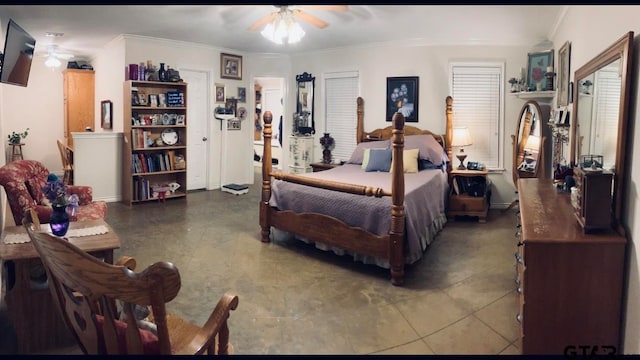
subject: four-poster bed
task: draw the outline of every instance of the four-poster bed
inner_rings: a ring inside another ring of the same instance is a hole
[[[353,254],[354,258],[390,269],[392,284],[401,285],[404,279],[404,265],[419,259],[429,243],[446,222],[446,202],[448,191],[448,176],[450,169],[452,126],[452,97],[446,97],[446,134],[440,135],[404,124],[404,117],[398,113],[393,116],[393,126],[364,132],[364,102],[362,98],[357,99],[357,151],[363,151],[364,143],[380,143],[388,140],[394,159],[404,159],[404,161],[392,161],[390,172],[366,172],[358,162],[345,164],[323,172],[300,174],[289,174],[271,170],[271,114],[268,110],[264,115],[264,148],[262,166],[262,191],[260,209],[261,241],[270,242],[271,227],[293,234],[302,240],[312,242],[337,252],[341,251]],[[434,165],[423,170],[413,171],[406,163],[405,143],[420,148],[420,162],[434,146],[425,150],[425,144],[433,142],[439,153],[428,158],[427,163]]]

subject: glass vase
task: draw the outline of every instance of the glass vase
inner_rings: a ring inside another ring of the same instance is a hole
[[[158,80],[162,82],[167,81],[165,66],[165,64],[164,63],[160,63],[160,67],[158,71]]]
[[[51,215],[49,223],[53,234],[57,236],[62,236],[66,235],[69,227],[70,219],[65,206],[53,205],[53,211]]]

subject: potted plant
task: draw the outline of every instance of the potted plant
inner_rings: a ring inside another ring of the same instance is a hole
[[[29,128],[28,127],[25,131],[21,132],[17,132],[13,131],[9,136],[8,134],[8,140],[10,144],[20,144],[22,139],[26,138],[27,137]]]

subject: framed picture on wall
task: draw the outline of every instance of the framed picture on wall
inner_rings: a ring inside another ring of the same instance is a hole
[[[103,100],[105,101],[101,101],[101,127],[104,129],[111,129],[112,127],[112,110],[113,106],[111,101],[109,100]]]
[[[220,63],[221,69],[221,78],[233,79],[238,80],[242,80],[242,56],[235,55],[223,53],[221,53]]]
[[[225,86],[222,84],[215,84],[215,102],[218,103],[224,103],[225,101]]]
[[[529,91],[539,91],[547,88],[547,81],[545,74],[547,71],[547,67],[553,67],[554,61],[553,56],[554,52],[552,48],[551,50],[549,50],[538,52],[528,54],[527,87]]]
[[[386,121],[392,121],[393,115],[397,112],[403,113],[406,122],[418,122],[419,77],[415,76],[410,77],[387,77],[386,102]]]
[[[558,62],[557,81],[558,79],[557,88],[557,106],[567,106],[571,101],[569,76],[570,78],[570,56],[571,44],[568,40],[558,51]]]

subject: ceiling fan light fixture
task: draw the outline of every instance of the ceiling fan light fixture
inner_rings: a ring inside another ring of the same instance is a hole
[[[305,34],[305,33],[301,26],[295,21],[290,11],[288,11],[283,13],[282,12],[277,15],[274,20],[267,24],[261,33],[267,39],[277,44],[283,44],[286,37],[288,44],[298,43]]]
[[[50,67],[58,67],[62,65],[61,61],[56,58],[55,56],[49,55],[46,60],[45,62],[45,66]]]

